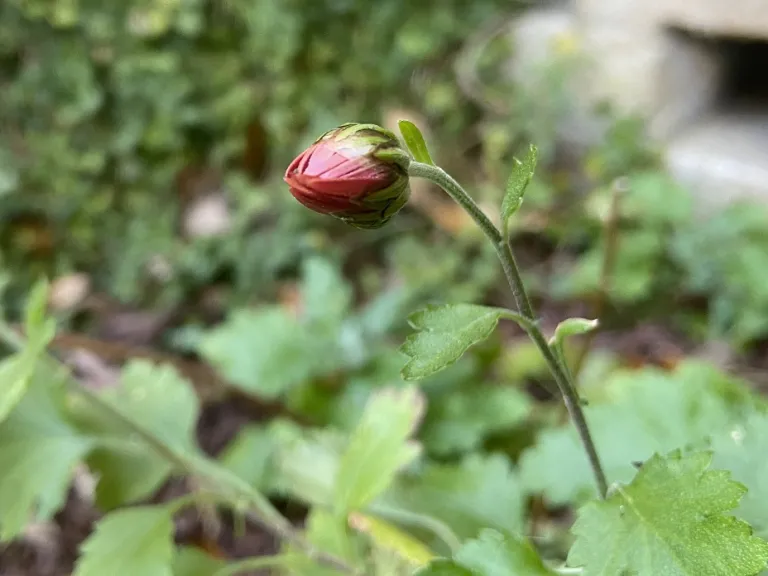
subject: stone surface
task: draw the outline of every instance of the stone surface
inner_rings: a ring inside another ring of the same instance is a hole
[[[695,192],[701,201],[698,207],[701,212],[706,212],[733,201],[742,200],[759,200],[768,201],[768,110],[757,110],[746,108],[716,114],[702,119],[668,143],[666,158],[667,165],[675,178]]]
[[[761,0],[653,0],[649,5],[652,14],[662,23],[676,26],[703,33],[768,40],[768,2]]]
[[[735,64],[755,68],[746,71],[747,76],[757,78],[768,73],[768,55],[753,61],[741,54],[736,56],[724,50],[727,41],[756,41],[768,43],[768,0],[571,0],[570,4],[547,10],[536,10],[523,18],[514,29],[521,43],[532,47],[520,52],[521,58],[534,59],[541,53],[541,45],[555,34],[576,34],[588,64],[575,85],[576,97],[590,103],[609,102],[622,112],[640,114],[648,118],[651,135],[667,146],[667,163],[674,174],[700,197],[702,209],[737,199],[748,198],[768,200],[768,81],[763,88],[767,94],[749,94],[723,99],[728,78],[734,74]]]

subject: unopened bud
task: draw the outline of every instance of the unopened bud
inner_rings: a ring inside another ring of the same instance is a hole
[[[331,215],[359,228],[371,229],[383,226],[405,205],[410,195],[408,169],[411,158],[393,133],[376,125],[350,123],[341,126],[326,133],[294,160],[287,169],[284,179],[289,186],[291,194],[301,203],[315,212]]]

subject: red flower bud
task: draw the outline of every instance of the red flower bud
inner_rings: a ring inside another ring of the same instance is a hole
[[[406,203],[410,194],[407,169],[411,157],[402,147],[394,134],[376,125],[350,123],[341,126],[326,133],[292,162],[285,173],[284,180],[289,185],[291,194],[302,204],[313,211],[334,216],[358,228],[379,228],[388,222]]]

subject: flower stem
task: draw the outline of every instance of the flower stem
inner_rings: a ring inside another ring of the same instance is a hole
[[[492,243],[501,261],[503,269],[512,290],[517,307],[521,313],[529,318],[533,318],[532,308],[525,292],[519,271],[508,243],[504,239],[501,233],[485,214],[480,209],[459,183],[441,168],[427,164],[416,162],[412,162],[409,167],[409,174],[413,177],[421,177],[431,181],[442,189],[468,213]]]
[[[526,320],[525,329],[544,357],[562,396],[564,403],[581,439],[593,471],[600,496],[605,499],[608,486],[606,478],[577,394],[569,373],[561,364],[560,360],[548,344],[537,323],[510,245],[498,229],[482,211],[459,183],[439,167],[413,161],[409,168],[409,176],[427,179],[440,187],[469,214],[494,246],[511,289],[519,312]]]

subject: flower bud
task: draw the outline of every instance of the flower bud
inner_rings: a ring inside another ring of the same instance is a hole
[[[291,194],[302,204],[313,211],[334,216],[358,228],[372,229],[382,227],[404,206],[410,195],[408,172],[411,157],[402,147],[394,134],[376,125],[348,123],[327,132],[292,162],[285,173],[284,180],[289,185]]]

